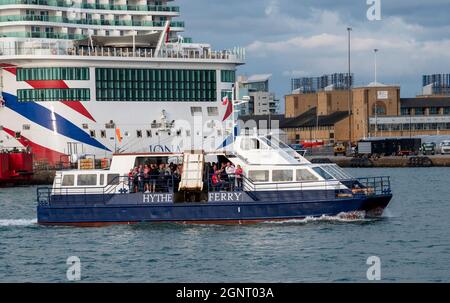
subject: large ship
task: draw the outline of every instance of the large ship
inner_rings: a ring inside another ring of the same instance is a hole
[[[215,151],[225,146],[234,132],[232,93],[237,67],[244,63],[245,50],[235,47],[221,51],[214,51],[209,44],[195,42],[180,35],[184,30],[184,22],[178,20],[180,7],[171,5],[170,0],[4,0],[0,4],[0,148],[21,146],[32,151],[35,161],[57,163],[69,155],[74,163],[81,154],[107,158],[114,153],[141,152],[180,152],[193,148],[208,151]]]

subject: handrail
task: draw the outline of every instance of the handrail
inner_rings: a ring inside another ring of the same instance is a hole
[[[9,5],[13,4],[26,5],[42,5],[56,7],[79,8],[86,9],[109,10],[139,11],[169,12],[180,12],[179,6],[155,5],[115,5],[111,4],[89,3],[68,3],[64,1],[50,0],[3,0],[0,5]]]
[[[278,198],[280,198],[280,193],[283,189],[282,185],[290,184],[293,185],[299,185],[299,190],[304,191],[309,185],[313,184],[316,186],[325,186],[325,189],[334,189],[337,193],[351,194],[352,197],[365,196],[370,196],[387,195],[392,193],[389,176],[357,178],[345,180],[320,180],[314,181],[292,182],[255,183],[244,175],[242,175],[242,188],[237,188],[237,190],[243,190],[250,193],[258,191],[258,189],[275,190]],[[41,205],[50,205],[52,201],[52,195],[60,196],[69,195],[84,195],[86,203],[87,196],[93,194],[101,194],[105,203],[107,199],[106,196],[116,194],[118,186],[129,187],[130,183],[129,176],[118,176],[112,180],[109,184],[103,187],[87,187],[59,188],[37,187],[37,202]],[[170,187],[175,192],[175,179],[173,175],[169,178],[165,177],[159,181],[165,181],[164,189],[170,191]],[[213,191],[211,176],[208,170],[207,175],[207,188],[208,192]],[[261,188],[265,186],[272,187],[275,189]],[[228,190],[236,190],[234,186]],[[100,191],[95,192],[96,188]]]
[[[157,58],[184,59],[207,60],[237,60],[241,61],[245,60],[245,52],[243,48],[238,48],[231,50],[214,51],[209,49],[204,51],[188,49],[164,49],[157,53],[152,48],[126,48],[104,47],[86,47],[68,48],[51,46],[47,43],[40,46],[32,47],[11,47],[0,44],[0,56],[31,56],[35,55],[42,56],[62,56],[85,57],[116,57],[139,58]],[[71,34],[36,32],[21,32],[15,33],[8,32],[4,33],[0,33],[0,37],[23,37],[27,38],[72,39],[70,40],[84,39],[84,36],[75,36]]]

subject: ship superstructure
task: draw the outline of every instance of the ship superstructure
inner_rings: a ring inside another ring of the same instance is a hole
[[[216,150],[225,146],[234,129],[232,90],[237,66],[244,63],[245,50],[236,48],[215,52],[209,44],[195,43],[179,34],[184,30],[184,22],[176,20],[180,9],[169,1],[118,0],[110,1],[5,0],[0,2],[0,88],[3,98],[0,104],[0,146],[5,148],[15,146],[30,147],[36,159],[56,163],[65,155],[91,154],[104,157],[114,152],[179,152],[189,149]]]

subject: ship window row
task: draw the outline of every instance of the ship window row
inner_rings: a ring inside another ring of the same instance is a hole
[[[89,68],[85,67],[51,67],[47,68],[17,68],[17,81],[40,80],[89,80]]]
[[[63,187],[68,187],[75,186],[75,176],[77,180],[76,186],[97,186],[118,185],[120,182],[120,174],[106,174],[106,185],[105,182],[105,174],[100,174],[98,179],[98,174],[80,174],[76,175],[70,174],[64,174],[61,185]],[[99,184],[98,182],[99,179]]]
[[[213,70],[189,70],[167,69],[122,69],[100,68],[96,68],[96,81],[128,81],[151,82],[184,82],[188,83],[192,82],[209,83],[216,83],[216,72]]]
[[[19,102],[30,102],[53,101],[90,101],[90,90],[86,88],[77,88],[75,89],[21,89],[17,90],[17,96]]]
[[[211,90],[216,90],[216,83],[194,82],[153,82],[119,81],[103,81],[105,82],[96,81],[96,89],[124,89],[147,90],[159,90],[163,89],[186,90],[194,89]]]
[[[216,86],[216,71],[212,70],[186,70],[164,69],[118,69],[98,68],[96,71],[96,92],[98,101],[203,101],[216,101],[217,97]]]
[[[294,170],[290,169],[277,169],[272,171],[272,182],[292,182],[294,179],[298,182],[304,182],[317,181],[320,179],[312,173],[306,169],[299,169],[295,170],[295,178],[294,175]],[[248,178],[253,182],[269,182],[269,170],[251,170],[248,174]],[[328,180],[328,178],[324,178]]]
[[[154,89],[156,90],[148,89],[136,89],[132,88],[116,89],[107,89],[97,88],[96,95],[97,93],[97,101],[171,101],[182,102],[195,101],[212,102],[216,101],[216,89]]]
[[[221,73],[221,80],[222,82],[233,83],[236,81],[236,72],[233,70],[222,70]]]

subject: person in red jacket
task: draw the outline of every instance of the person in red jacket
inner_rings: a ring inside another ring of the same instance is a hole
[[[216,171],[212,176],[212,185],[214,190],[218,191],[222,190],[224,185],[224,181],[220,179],[220,171]]]

